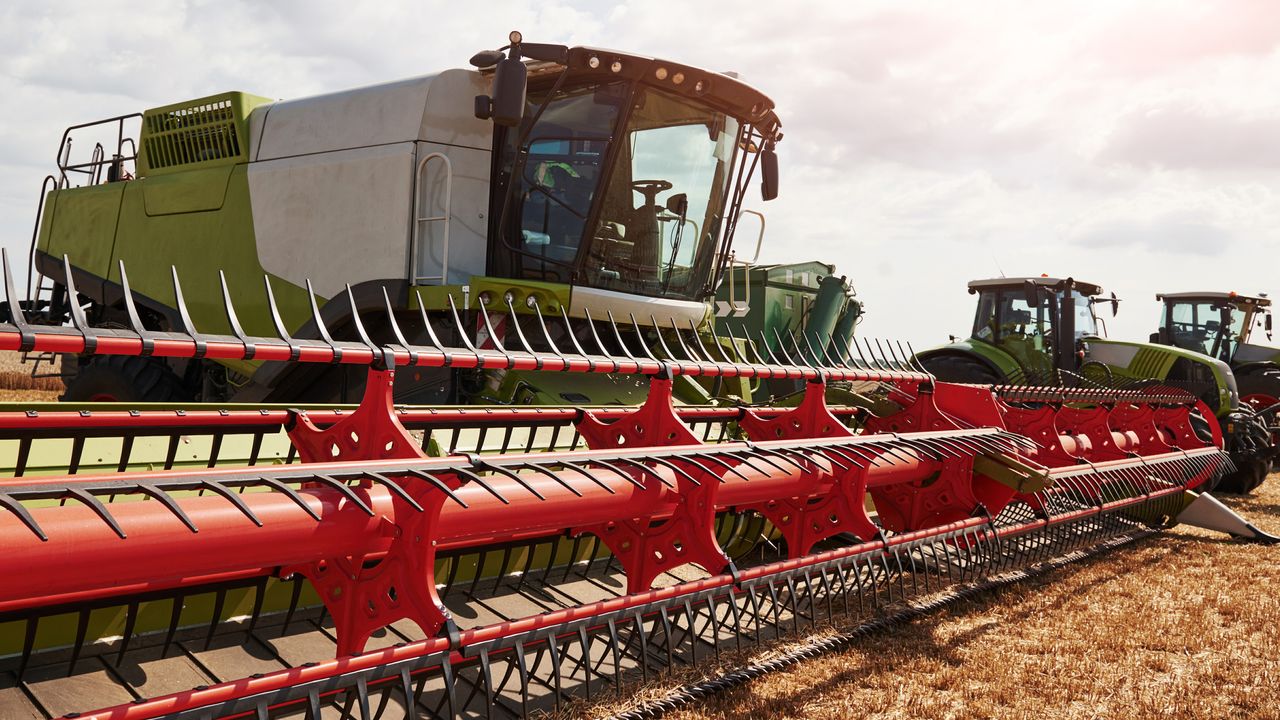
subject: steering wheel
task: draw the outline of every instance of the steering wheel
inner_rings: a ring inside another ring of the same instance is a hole
[[[664,180],[636,180],[631,183],[632,189],[642,194],[645,200],[645,206],[652,206],[656,204],[656,198],[659,193],[672,189],[673,185],[671,182]]]

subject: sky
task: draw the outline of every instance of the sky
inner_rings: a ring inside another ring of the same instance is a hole
[[[823,260],[851,279],[867,311],[860,334],[908,341],[920,349],[969,332],[974,305],[964,286],[970,278],[1049,274],[1096,282],[1122,297],[1119,317],[1107,319],[1112,337],[1141,339],[1155,329],[1155,292],[1193,289],[1280,292],[1276,260],[1280,239],[1280,2],[1256,1],[887,2],[794,0],[770,4],[633,0],[616,3],[492,0],[481,3],[390,0],[376,2],[195,0],[152,3],[12,0],[0,9],[0,244],[21,256],[28,248],[41,179],[53,170],[59,139],[65,126],[228,90],[293,98],[465,66],[472,53],[504,44],[508,31],[519,28],[528,41],[617,48],[716,70],[732,70],[774,99],[786,133],[780,146],[781,197],[753,206],[768,216],[762,262]]]

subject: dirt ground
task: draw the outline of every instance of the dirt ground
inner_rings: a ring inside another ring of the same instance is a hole
[[[888,633],[870,637],[844,651],[811,660],[716,697],[696,707],[667,715],[678,720],[761,718],[882,718],[886,719],[1049,718],[1068,720],[1100,718],[1280,718],[1280,597],[1280,548],[1242,544],[1200,530],[1178,528],[1122,549],[967,602]],[[1273,475],[1252,498],[1223,498],[1263,529],[1280,533],[1280,476]]]

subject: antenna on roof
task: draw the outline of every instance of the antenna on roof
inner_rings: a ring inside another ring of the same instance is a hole
[[[993,254],[992,257],[993,261],[996,265],[1000,277],[1003,278],[1007,277],[1000,264],[997,258]]]

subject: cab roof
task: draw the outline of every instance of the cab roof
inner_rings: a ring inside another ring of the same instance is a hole
[[[1014,289],[1020,289],[1029,281],[1037,284],[1055,289],[1059,289],[1069,281],[1081,295],[1092,297],[1102,293],[1102,289],[1099,285],[1070,278],[1062,278],[1039,276],[1029,276],[1025,277],[1005,277],[976,280],[972,281],[967,285],[971,293],[981,290],[1005,288]]]
[[[1271,305],[1271,300],[1263,295],[1248,295],[1236,292],[1214,291],[1193,291],[1191,292],[1165,293],[1157,294],[1156,299],[1160,301],[1167,300],[1184,300],[1188,301],[1201,300],[1228,300],[1235,303],[1250,304],[1265,307]]]

